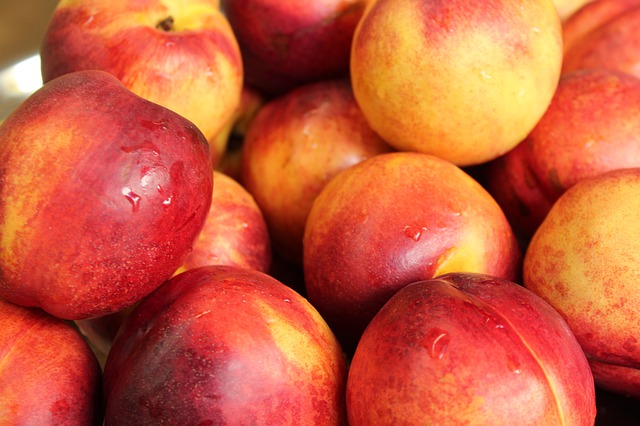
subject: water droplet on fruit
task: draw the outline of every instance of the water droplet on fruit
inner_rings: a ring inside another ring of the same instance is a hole
[[[171,205],[172,200],[172,196],[170,196],[162,202],[163,206],[167,207]]]
[[[143,119],[139,122],[142,127],[143,127],[149,130],[167,130],[168,128],[168,121],[166,120],[147,120]]]
[[[488,80],[491,79],[492,79],[492,75],[488,72],[485,70],[481,70],[480,73],[483,78]]]
[[[427,350],[431,358],[435,360],[439,360],[442,359],[450,342],[450,335],[445,331],[441,329],[437,328],[431,328],[425,337],[423,345]]]
[[[413,239],[415,242],[419,241],[423,233],[427,231],[427,227],[423,227],[419,229],[412,228],[412,227],[408,225],[406,226],[405,226],[403,231],[404,235],[408,237]]]
[[[196,315],[195,318],[197,319],[212,312],[212,310],[208,309],[210,310],[206,310]]]
[[[505,326],[499,322],[497,318],[491,314],[485,311],[481,311],[481,314],[484,316],[485,320],[485,324],[496,329],[499,329],[504,330]]]
[[[141,150],[145,150],[150,151],[156,154],[160,154],[159,150],[155,144],[149,140],[146,140],[136,145],[128,146],[121,146],[121,150],[127,153],[132,153]]]
[[[519,360],[512,355],[507,355],[507,367],[511,373],[515,374],[519,374],[522,372],[520,367],[520,363]]]
[[[82,24],[83,27],[90,27],[95,18],[94,15],[90,15]]]
[[[140,201],[141,197],[137,194],[130,189],[132,188],[127,187],[123,187],[122,189],[122,193],[132,205],[132,211],[136,213],[139,209]]]

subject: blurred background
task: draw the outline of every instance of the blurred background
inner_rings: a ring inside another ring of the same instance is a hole
[[[39,45],[49,19],[58,1],[54,0],[0,0],[0,69],[4,69],[10,64],[31,55],[39,49]]]
[[[4,118],[31,92],[41,84],[37,55],[42,37],[58,0],[0,0],[0,121]]]

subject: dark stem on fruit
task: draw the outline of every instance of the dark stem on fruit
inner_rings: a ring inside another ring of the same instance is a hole
[[[174,20],[172,16],[170,16],[160,21],[156,26],[157,29],[165,31],[172,31],[174,27]]]

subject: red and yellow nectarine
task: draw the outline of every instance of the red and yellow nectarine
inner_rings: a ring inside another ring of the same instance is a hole
[[[285,259],[298,265],[302,263],[302,242],[306,220],[314,200],[325,184],[341,171],[370,157],[392,149],[373,131],[363,115],[355,100],[348,80],[328,80],[301,86],[265,104],[260,110],[246,133],[243,146],[240,181],[254,197],[265,216],[275,250]]]
[[[131,314],[114,343],[105,366],[106,425],[137,424],[156,424],[161,418],[164,423],[183,425],[189,424],[324,425],[346,425],[345,400],[346,362],[338,342],[325,322],[312,305],[290,288],[269,276],[254,270],[225,266],[209,266],[190,270],[174,277],[143,301]]]
[[[399,290],[375,316],[362,336],[350,366],[347,385],[347,407],[350,426],[417,424],[442,425],[538,425],[593,426],[596,412],[593,378],[585,355],[565,321],[552,307],[541,298],[517,284],[486,275],[453,273],[435,279],[413,283]]]
[[[527,138],[512,150],[499,158],[482,166],[484,170],[484,184],[504,210],[515,231],[522,240],[528,241],[541,223],[551,207],[561,194],[580,180],[614,169],[640,166],[640,122],[637,118],[640,113],[640,79],[617,71],[601,69],[589,69],[566,74],[561,78],[558,88],[548,109]]]
[[[562,30],[558,14],[550,0],[533,0],[522,2],[499,0],[425,0],[375,0],[368,6],[354,33],[350,65],[350,74],[356,99],[372,127],[391,145],[399,150],[417,151],[437,156],[462,166],[479,164],[495,158],[511,149],[529,133],[546,109],[556,89],[562,62]]]
[[[550,303],[565,319],[591,363],[596,384],[608,390],[640,398],[640,310],[640,295],[638,279],[640,272],[640,219],[640,167],[610,171],[581,181],[568,190],[558,199],[533,237],[525,255],[523,271],[524,285]]]
[[[511,227],[497,203],[480,184],[452,163],[427,154],[403,152],[394,152],[374,156],[341,172],[326,185],[315,200],[306,223],[303,247],[303,268],[308,298],[331,325],[347,351],[352,349],[369,321],[389,298],[402,287],[417,280],[426,279],[449,272],[474,272],[487,273],[515,281],[519,276],[521,253]]]
[[[66,319],[80,319],[109,314],[136,303],[168,279],[182,263],[205,220],[212,197],[213,172],[208,142],[197,127],[180,115],[134,94],[112,75],[103,71],[91,70],[70,73],[48,82],[18,107],[0,127],[0,296],[22,306],[37,306],[54,315]]]
[[[237,40],[226,18],[220,10],[218,0],[194,0],[190,1],[160,0],[133,1],[129,0],[95,0],[87,1],[63,0],[58,3],[50,20],[40,48],[43,81],[46,82],[58,76],[78,70],[99,69],[113,74],[129,89],[140,96],[169,108],[193,122],[203,133],[211,141],[229,121],[240,101],[243,84],[243,65]],[[212,143],[212,155],[218,159],[223,153],[215,151]]]

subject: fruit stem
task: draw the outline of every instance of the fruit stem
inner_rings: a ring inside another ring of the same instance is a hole
[[[174,20],[172,16],[170,16],[160,21],[156,26],[157,29],[165,31],[172,31],[174,28]]]

